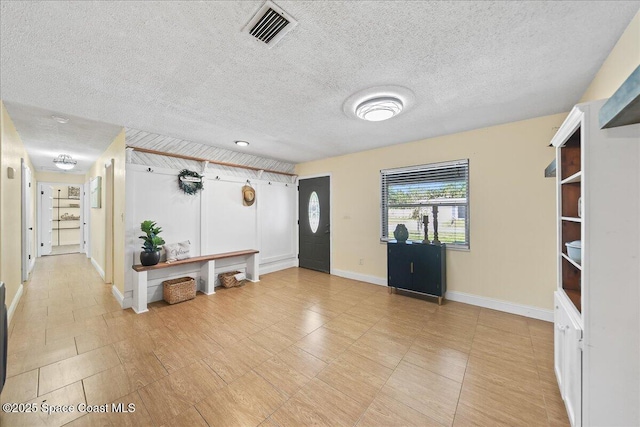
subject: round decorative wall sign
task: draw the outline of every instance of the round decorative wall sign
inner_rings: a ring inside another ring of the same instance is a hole
[[[196,172],[185,169],[180,172],[178,178],[179,188],[184,191],[185,194],[194,195],[199,191],[203,189],[203,176]]]

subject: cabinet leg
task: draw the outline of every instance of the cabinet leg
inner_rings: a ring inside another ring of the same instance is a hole
[[[440,296],[438,298],[438,304],[439,306],[443,304],[442,303],[443,298],[444,297]]]

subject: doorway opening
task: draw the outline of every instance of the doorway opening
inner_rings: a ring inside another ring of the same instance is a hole
[[[38,183],[39,199],[39,244],[38,251],[40,256],[67,254],[84,252],[85,230],[83,225],[85,216],[83,211],[84,199],[84,184],[60,183]]]

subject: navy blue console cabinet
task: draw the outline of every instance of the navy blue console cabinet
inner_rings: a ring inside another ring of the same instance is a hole
[[[399,243],[391,240],[387,243],[388,253],[388,284],[390,291],[395,288],[429,295],[438,297],[438,303],[441,304],[446,291],[446,258],[445,245],[437,245],[414,242]]]

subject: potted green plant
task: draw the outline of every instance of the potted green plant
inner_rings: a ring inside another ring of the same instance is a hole
[[[161,227],[156,227],[156,222],[150,220],[146,220],[141,223],[141,230],[146,234],[142,236],[139,236],[144,242],[142,247],[143,251],[140,255],[140,261],[143,266],[152,266],[157,264],[160,259],[160,246],[165,243],[164,239],[158,235],[162,231]]]

